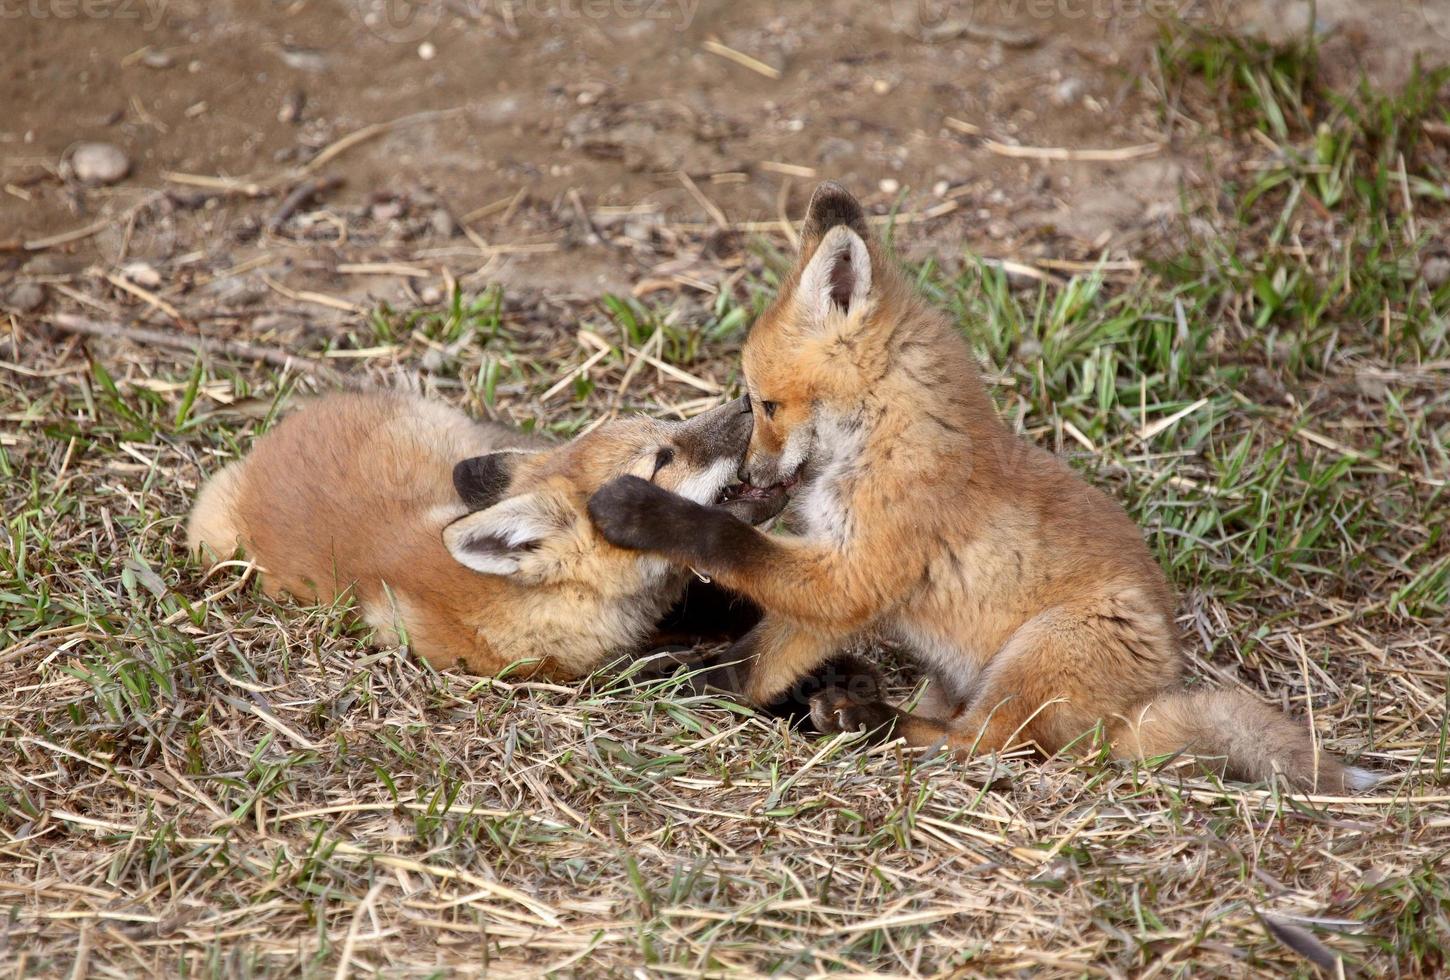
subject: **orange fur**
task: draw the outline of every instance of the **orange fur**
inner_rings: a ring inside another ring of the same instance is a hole
[[[910,716],[827,693],[816,717],[828,729],[889,722],[917,746],[943,740],[959,752],[992,750],[1028,741],[1051,753],[1105,721],[1118,753],[1136,757],[1184,751],[1226,757],[1226,771],[1257,780],[1282,770],[1297,786],[1338,790],[1368,785],[1369,775],[1315,752],[1309,732],[1243,694],[1184,692],[1170,586],[1126,512],[1054,456],[1017,438],[998,418],[967,344],[955,326],[928,305],[871,240],[856,202],[835,185],[822,185],[807,216],[800,265],[748,336],[742,359],[756,418],[744,474],[756,486],[800,479],[787,515],[796,535],[775,537],[717,529],[697,542],[661,543],[653,550],[699,567],[767,611],[749,647],[756,659],[745,693],[757,703],[768,703],[855,633],[866,631],[897,638],[924,664],[938,689],[934,717]],[[627,513],[628,498],[619,492],[595,518]]]
[[[246,458],[223,468],[203,486],[189,521],[188,545],[214,562],[240,549],[260,566],[264,591],[322,602],[352,590],[364,619],[388,639],[404,633],[413,649],[440,668],[460,663],[473,673],[494,674],[517,661],[534,661],[532,671],[552,679],[577,678],[608,656],[634,649],[683,588],[684,575],[655,558],[625,552],[599,539],[583,512],[590,491],[622,472],[653,477],[662,486],[713,499],[734,476],[750,426],[735,402],[683,424],[636,418],[614,420],[562,447],[499,425],[477,423],[449,407],[396,393],[333,394],[306,405],[261,439]],[[500,502],[471,513],[455,487],[453,470],[461,460],[517,449]],[[671,461],[658,464],[666,448]]]

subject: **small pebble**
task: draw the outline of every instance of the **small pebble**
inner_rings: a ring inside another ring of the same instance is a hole
[[[1422,269],[1422,276],[1425,283],[1431,290],[1437,290],[1450,281],[1450,258],[1442,257],[1432,257],[1425,262]]]
[[[633,241],[647,244],[653,240],[654,230],[654,223],[642,220],[634,220],[623,223],[623,235]]]
[[[131,163],[125,153],[110,143],[84,142],[75,145],[69,153],[66,168],[76,179],[85,183],[112,184],[124,179],[130,171]]]
[[[430,224],[435,234],[444,238],[453,238],[458,232],[457,222],[446,208],[436,208],[430,216]]]
[[[424,41],[418,47],[417,51],[419,58],[425,61],[431,61],[436,57],[437,53],[436,45],[429,41]]]
[[[299,90],[295,90],[284,97],[278,112],[278,121],[284,123],[297,123],[301,118],[306,99],[305,93]]]
[[[938,180],[933,186],[932,191],[934,196],[939,197],[944,197],[950,189],[950,185],[948,181],[944,180]]]
[[[1083,91],[1083,80],[1073,77],[1069,77],[1060,82],[1056,87],[1052,97],[1055,104],[1059,106],[1066,106],[1074,104],[1080,99]]]
[[[429,306],[435,306],[442,302],[443,296],[442,291],[436,286],[429,285],[424,287],[420,290],[419,297],[423,304]]]
[[[138,261],[126,264],[121,270],[121,276],[125,279],[144,288],[157,288],[161,283],[161,277],[155,268],[147,263]]]
[[[171,68],[175,62],[174,58],[166,51],[148,50],[142,58],[142,63],[148,67],[159,70]]]
[[[34,283],[21,283],[12,288],[5,296],[3,305],[16,312],[23,313],[31,313],[40,308],[45,299],[45,291],[41,285]]]
[[[898,192],[900,188],[900,184],[898,180],[889,177],[881,180],[878,185],[881,192],[887,194],[894,194]]]
[[[279,53],[284,63],[295,70],[316,73],[323,72],[326,68],[326,60],[320,52],[314,50],[299,48],[282,48]]]

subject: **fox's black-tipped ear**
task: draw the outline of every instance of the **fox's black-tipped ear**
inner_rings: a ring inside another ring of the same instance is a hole
[[[844,186],[833,181],[825,181],[817,186],[808,205],[802,235],[802,247],[804,252],[820,241],[832,228],[843,225],[849,228],[863,239],[868,237],[869,231],[864,211],[859,203]]]
[[[463,460],[456,464],[453,471],[453,484],[460,497],[472,512],[491,506],[501,500],[507,491],[517,466],[530,453],[514,450],[506,450]]]

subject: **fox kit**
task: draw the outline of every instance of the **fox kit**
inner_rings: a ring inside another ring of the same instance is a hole
[[[751,486],[793,490],[789,520],[798,535],[773,537],[639,479],[621,478],[604,487],[589,503],[589,512],[607,540],[693,566],[760,604],[767,616],[731,656],[752,658],[743,693],[756,703],[770,702],[851,637],[865,631],[900,640],[933,678],[929,703],[915,714],[830,689],[814,697],[814,719],[825,731],[867,729],[925,746],[943,742],[960,754],[1031,742],[1050,754],[1102,723],[1116,757],[1145,758],[1184,752],[1217,759],[1226,774],[1260,781],[1280,771],[1297,786],[1338,792],[1370,786],[1375,777],[1319,753],[1307,729],[1237,690],[1184,690],[1170,586],[1125,511],[1051,455],[1020,440],[998,419],[965,340],[884,258],[859,205],[843,188],[827,182],[809,204],[797,270],[749,333],[742,356],[755,423],[742,476]]]
[[[682,591],[687,575],[658,558],[618,549],[599,538],[584,513],[588,495],[612,478],[629,473],[704,506],[728,496],[752,429],[747,401],[737,400],[682,423],[637,417],[611,421],[561,447],[499,425],[478,423],[447,406],[395,393],[350,393],[325,396],[285,419],[242,460],[224,467],[203,486],[189,519],[188,545],[213,561],[230,557],[239,547],[261,567],[264,591],[325,602],[353,589],[364,620],[389,636],[401,624],[414,650],[439,667],[461,663],[474,674],[494,674],[516,661],[534,661],[532,672],[555,681],[578,677],[613,654],[633,651]],[[753,492],[722,504],[747,521],[761,521],[779,511],[785,499]]]

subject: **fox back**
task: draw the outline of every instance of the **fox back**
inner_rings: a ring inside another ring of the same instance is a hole
[[[188,525],[188,546],[214,563],[240,551],[259,566],[265,592],[325,602],[351,592],[363,619],[389,641],[404,635],[412,648],[440,668],[460,663],[473,673],[493,674],[518,661],[532,661],[532,671],[556,680],[575,677],[638,644],[682,590],[685,576],[659,559],[615,549],[596,534],[583,511],[588,495],[608,479],[628,472],[711,504],[733,479],[749,432],[749,418],[735,402],[681,424],[636,418],[614,420],[563,446],[496,424],[475,422],[451,407],[393,393],[347,393],[321,397],[287,418],[258,442],[249,455],[214,474],[200,491]]]

